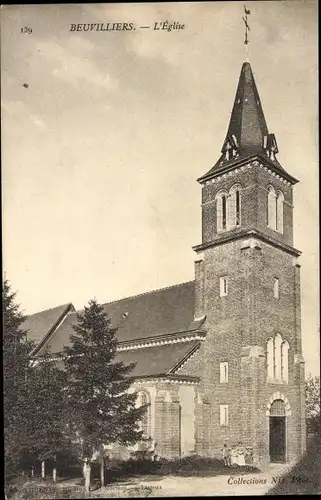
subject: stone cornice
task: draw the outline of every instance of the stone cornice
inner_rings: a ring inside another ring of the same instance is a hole
[[[225,179],[233,175],[253,167],[264,169],[270,174],[286,184],[291,185],[295,184],[299,181],[285,171],[276,164],[275,164],[269,159],[256,153],[246,158],[236,161],[231,164],[224,167],[205,176],[198,178],[197,181],[205,186],[212,183],[219,182],[221,178]]]
[[[151,347],[157,347],[171,344],[191,342],[198,341],[204,341],[206,337],[206,331],[202,330],[198,331],[184,334],[169,335],[165,335],[161,337],[151,338],[145,339],[140,342],[131,342],[118,344],[116,350],[118,352],[141,349]],[[57,361],[65,359],[63,356],[58,356],[57,354],[53,354],[50,358],[43,358],[35,355],[31,358],[30,363],[35,364],[46,361]]]
[[[252,229],[248,230],[244,230],[237,232],[239,233],[225,234],[219,238],[214,241],[212,241],[198,245],[192,247],[194,251],[198,252],[204,250],[208,248],[214,247],[228,242],[250,237],[258,239],[264,242],[282,250],[294,256],[300,256],[301,252],[293,247],[262,233],[257,230]]]
[[[142,383],[146,384],[146,382],[150,384],[155,384],[160,382],[165,383],[181,384],[190,385],[198,384],[200,382],[200,378],[198,377],[180,375],[164,374],[158,374],[160,375],[143,376],[133,377],[132,379],[134,384],[138,384]]]
[[[200,346],[200,344],[195,347],[192,352],[188,353],[188,355],[184,358],[172,369],[167,373],[178,373],[194,356],[198,353]]]
[[[172,344],[184,342],[189,342],[199,340],[201,341],[205,339],[206,332],[202,330],[197,330],[193,332],[182,332],[170,335],[166,335],[155,337],[151,337],[134,341],[121,342],[117,346],[117,351],[122,351],[133,350],[150,347],[154,347]]]

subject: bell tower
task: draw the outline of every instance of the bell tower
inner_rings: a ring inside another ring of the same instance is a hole
[[[202,244],[207,245],[214,241],[239,236],[250,230],[256,232],[259,237],[277,241],[288,246],[293,246],[293,221],[292,186],[299,181],[286,172],[277,159],[278,148],[275,136],[268,131],[261,103],[250,64],[246,62],[242,67],[229,125],[219,159],[209,172],[198,179],[202,187]]]
[[[228,128],[218,161],[208,172],[198,179],[202,189],[202,242],[193,248],[197,255],[195,263],[195,317],[205,316],[206,339],[202,346],[201,389],[210,408],[207,427],[201,434],[208,441],[207,454],[217,454],[226,440],[231,445],[240,440],[247,446],[253,448],[254,460],[258,463],[273,461],[289,462],[297,459],[305,450],[304,383],[304,361],[302,357],[300,314],[300,266],[298,262],[300,251],[293,247],[293,187],[298,181],[283,168],[277,159],[278,147],[274,133],[269,133],[250,63],[245,62],[242,67]]]

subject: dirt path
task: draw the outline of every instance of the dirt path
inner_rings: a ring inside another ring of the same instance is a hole
[[[149,496],[158,497],[166,496],[170,497],[177,496],[223,496],[256,495],[264,495],[276,483],[272,479],[279,477],[289,470],[289,466],[271,466],[268,471],[255,474],[237,475],[234,471],[232,476],[225,475],[201,478],[199,477],[177,477],[171,476],[142,480],[137,478],[120,485],[115,485],[105,488],[99,492],[99,496],[110,497],[124,496],[139,497],[145,497]]]

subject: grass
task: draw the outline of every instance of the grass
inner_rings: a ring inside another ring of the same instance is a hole
[[[162,459],[154,462],[149,459],[143,458],[124,460],[106,460],[105,473],[105,483],[108,487],[108,496],[117,497],[121,496],[136,497],[154,496],[153,491],[157,489],[157,486],[138,487],[135,483],[135,479],[142,477],[142,480],[156,482],[167,476],[188,477],[212,477],[222,475],[243,474],[259,472],[259,470],[250,465],[242,467],[225,467],[222,460],[197,456],[190,456],[179,459],[171,460]],[[58,482],[54,484],[50,477],[45,481],[38,477],[29,479],[22,484],[17,485],[16,490],[8,493],[8,500],[32,500],[72,498],[87,498],[84,489],[84,482],[81,476],[81,466],[73,471],[78,473],[77,477],[72,473],[72,478],[64,476],[58,471]],[[100,489],[99,472],[99,464],[93,464],[91,478],[92,483],[90,497],[100,497],[107,489]]]
[[[154,462],[143,458],[135,460],[131,459],[126,461],[106,461],[105,474],[106,483],[111,483],[125,480],[130,477],[144,476],[148,476],[149,480],[153,478],[168,476],[195,477],[211,477],[219,475],[230,475],[234,473],[241,474],[260,472],[258,468],[248,465],[241,467],[228,467],[224,466],[223,461],[215,458],[202,457],[194,455],[178,459],[169,460],[163,459]],[[93,477],[99,477],[99,466],[92,468]]]

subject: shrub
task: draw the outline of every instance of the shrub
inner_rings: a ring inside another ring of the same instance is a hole
[[[57,487],[57,485],[39,484],[31,484],[27,483],[12,496],[12,500],[32,500],[53,499],[57,499],[86,498],[84,489],[80,489],[74,486]]]

